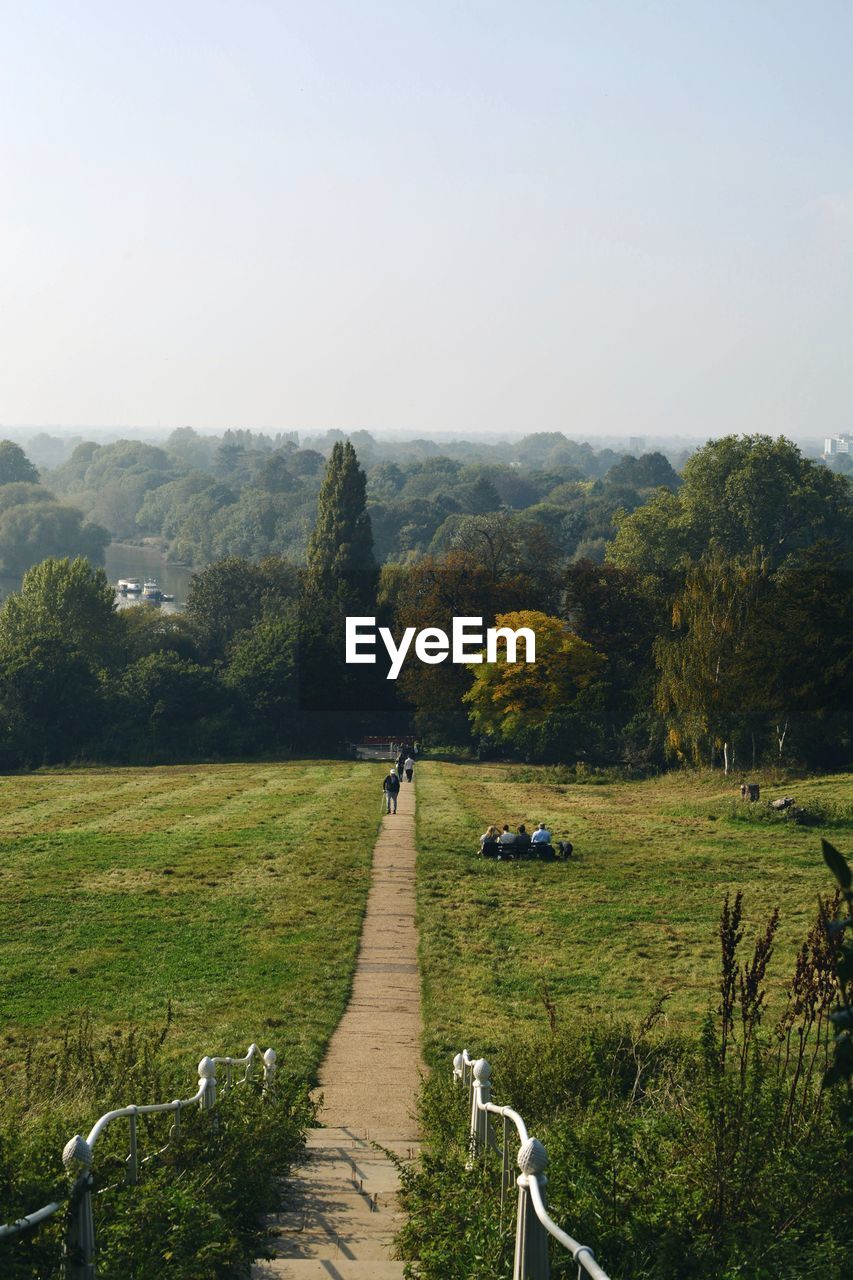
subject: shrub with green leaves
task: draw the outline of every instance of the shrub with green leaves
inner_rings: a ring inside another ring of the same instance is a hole
[[[839,1096],[824,1085],[833,1047],[832,1013],[838,993],[831,943],[819,918],[800,947],[784,1010],[772,1022],[765,1012],[765,981],[779,918],[774,911],[745,953],[742,895],[724,903],[719,928],[721,964],[717,1001],[697,1036],[671,1035],[662,1030],[662,1001],[639,1027],[597,1021],[561,1026],[558,1009],[549,1009],[551,1030],[507,1042],[492,1060],[493,1100],[516,1108],[549,1152],[547,1200],[553,1218],[592,1249],[603,1268],[621,1280],[801,1280],[807,1276],[835,1280],[848,1276],[853,1230],[849,1212],[848,1155],[838,1140]],[[470,1163],[464,1098],[445,1072],[437,1071],[424,1087],[421,1112],[428,1153],[403,1179],[403,1200],[410,1217],[398,1240],[404,1257],[420,1260],[412,1272],[424,1280],[454,1275],[473,1280],[497,1280],[512,1274],[514,1196],[500,1214],[500,1162],[493,1151]],[[568,1254],[553,1247],[554,1280],[577,1274]],[[829,900],[821,906],[821,917],[833,918],[837,904]]]
[[[248,1275],[251,1259],[264,1249],[263,1215],[277,1205],[278,1183],[298,1153],[314,1110],[305,1084],[279,1071],[272,1091],[265,1096],[258,1080],[223,1090],[212,1112],[193,1107],[182,1113],[179,1138],[170,1138],[173,1115],[140,1117],[138,1135],[141,1162],[138,1186],[127,1186],[124,1164],[128,1149],[128,1123],[119,1120],[105,1130],[94,1149],[94,1212],[99,1280],[144,1280],[159,1274],[174,1280],[224,1280]],[[86,1018],[56,1051],[29,1055],[19,1079],[0,1081],[0,1221],[7,1222],[68,1195],[69,1184],[61,1163],[62,1146],[75,1131],[85,1134],[100,1114],[131,1102],[165,1101],[195,1092],[195,1079],[168,1059],[168,1024],[158,1033],[121,1032],[99,1040]],[[6,1280],[53,1280],[61,1275],[63,1211],[36,1232],[0,1247],[0,1272]]]
[[[822,840],[824,858],[838,885],[839,895],[848,913],[842,917],[837,910],[831,915],[826,911],[822,911],[822,923],[827,937],[834,968],[838,994],[837,1008],[830,1015],[835,1031],[832,1060],[825,1073],[824,1084],[845,1090],[841,1105],[842,1118],[847,1134],[848,1151],[853,1155],[853,938],[846,931],[853,923],[853,873],[845,857],[828,841]]]

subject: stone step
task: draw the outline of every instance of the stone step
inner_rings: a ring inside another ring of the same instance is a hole
[[[252,1280],[404,1280],[404,1262],[371,1260],[366,1261],[339,1259],[331,1260],[309,1259],[277,1259],[271,1262],[255,1263],[251,1273]]]
[[[352,1206],[354,1211],[360,1203],[366,1205],[371,1213],[380,1210],[395,1210],[397,1202],[397,1185],[384,1185],[380,1182],[376,1183],[347,1181],[343,1182],[328,1182],[321,1184],[303,1184],[293,1187],[284,1199],[278,1212],[270,1217],[271,1224],[275,1225],[278,1221],[295,1214],[303,1214],[313,1206],[325,1214]]]
[[[319,1189],[313,1186],[297,1188],[290,1203],[285,1203],[279,1211],[268,1216],[268,1225],[276,1232],[298,1231],[304,1227],[322,1226],[328,1230],[331,1223],[336,1234],[342,1235],[351,1228],[381,1229],[383,1219],[395,1220],[396,1216],[396,1196],[394,1191],[366,1193],[358,1190],[350,1186]]]
[[[390,1159],[385,1150],[378,1150],[371,1148],[331,1147],[329,1148],[313,1148],[296,1169],[293,1178],[300,1181],[317,1177],[327,1176],[346,1169],[354,1170],[377,1171],[382,1168],[397,1170],[396,1161]],[[411,1162],[407,1156],[397,1156],[405,1167]]]
[[[384,1152],[389,1151],[403,1160],[413,1160],[418,1156],[421,1144],[415,1139],[393,1135],[379,1135],[360,1136],[344,1131],[320,1130],[310,1132],[306,1140],[305,1149],[310,1158],[318,1152],[335,1153],[348,1156],[358,1155],[360,1159],[388,1160]]]
[[[300,1180],[317,1176],[326,1176],[334,1173],[337,1168],[343,1170],[357,1167],[375,1171],[384,1168],[397,1170],[397,1159],[406,1167],[411,1163],[407,1157],[395,1156],[392,1160],[386,1149],[378,1149],[370,1147],[316,1147],[307,1152],[300,1164],[296,1166],[292,1177]]]
[[[283,1202],[285,1207],[297,1199],[316,1193],[320,1195],[357,1191],[367,1194],[394,1194],[399,1187],[399,1179],[396,1168],[386,1162],[363,1161],[344,1161],[336,1160],[312,1162],[296,1180],[283,1184],[282,1189]]]
[[[336,1263],[340,1260],[375,1261],[388,1260],[393,1250],[395,1232],[392,1221],[388,1221],[385,1230],[378,1232],[346,1232],[338,1235],[334,1232],[316,1227],[272,1238],[267,1249],[275,1258],[328,1260]]]
[[[306,1136],[306,1148],[311,1149],[316,1146],[341,1145],[354,1145],[369,1146],[373,1143],[394,1142],[413,1142],[411,1136],[393,1129],[372,1129],[341,1127],[319,1127],[308,1130]]]
[[[392,1165],[376,1162],[366,1162],[362,1164],[356,1163],[349,1165],[349,1186],[358,1192],[370,1196],[395,1196],[399,1188],[399,1177],[396,1168]],[[311,1187],[327,1185],[331,1189],[338,1181],[334,1171],[330,1169],[330,1177],[320,1182],[312,1178],[310,1183]]]

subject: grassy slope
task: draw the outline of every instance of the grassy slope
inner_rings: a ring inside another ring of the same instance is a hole
[[[66,771],[0,779],[0,1061],[19,1058],[22,1040],[57,1037],[85,1009],[101,1024],[159,1023],[171,998],[175,1013],[174,1048],[184,1054],[242,1052],[251,1040],[273,1044],[293,1069],[312,1070],[342,1011],[348,991],[368,885],[370,858],[378,826],[381,765],[302,763]]]
[[[790,972],[794,951],[815,914],[817,894],[830,886],[820,855],[820,834],[849,848],[850,822],[825,829],[736,821],[732,815],[736,785],[719,776],[675,774],[638,784],[548,786],[546,771],[524,771],[534,782],[511,781],[520,771],[506,766],[454,765],[422,762],[418,770],[419,905],[427,1056],[432,1060],[465,1044],[474,1052],[489,1052],[519,1023],[544,1020],[543,983],[557,1006],[560,1021],[589,1008],[619,1015],[644,1015],[657,995],[669,991],[668,1014],[674,1024],[697,1020],[707,1009],[718,966],[717,921],[724,892],[744,889],[749,939],[775,903],[783,909],[778,945],[769,976],[780,991]],[[479,835],[490,822],[548,821],[556,838],[572,838],[580,857],[570,864],[497,863],[473,857]],[[786,784],[799,803],[850,803],[851,778],[833,777]],[[775,787],[767,795],[783,795],[785,787]]]

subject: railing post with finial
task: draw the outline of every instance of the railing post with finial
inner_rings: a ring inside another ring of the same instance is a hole
[[[547,1166],[547,1156],[544,1146],[536,1138],[531,1138],[521,1146],[517,1159],[521,1172],[517,1180],[519,1192],[518,1199],[517,1225],[513,1280],[549,1280],[550,1274],[548,1247],[548,1233],[537,1217],[531,1199],[528,1188],[532,1181],[537,1181],[544,1204],[546,1178],[544,1171]]]
[[[249,1046],[247,1057],[248,1057],[244,1079],[248,1082],[252,1079],[254,1072],[254,1060],[256,1056],[260,1056],[260,1051],[257,1044],[253,1043]]]
[[[271,1095],[277,1068],[277,1055],[274,1049],[269,1048],[263,1053],[264,1071],[263,1093]]]
[[[473,1080],[470,1127],[470,1139],[472,1155],[477,1155],[489,1145],[491,1135],[488,1113],[482,1108],[491,1101],[491,1067],[486,1059],[480,1058],[473,1064]]]
[[[95,1251],[94,1228],[92,1209],[92,1152],[87,1141],[81,1135],[75,1135],[66,1145],[62,1154],[63,1164],[68,1174],[74,1176],[69,1205],[64,1248],[64,1280],[96,1280],[94,1257]]]
[[[205,1055],[198,1064],[198,1073],[200,1086],[202,1090],[199,1104],[202,1110],[211,1110],[216,1104],[216,1067],[211,1057]]]
[[[128,1185],[135,1185],[138,1181],[138,1167],[137,1114],[136,1106],[128,1109],[130,1113],[129,1118],[129,1154],[125,1162],[126,1178]]]

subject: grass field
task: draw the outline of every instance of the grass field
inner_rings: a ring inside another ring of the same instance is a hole
[[[545,989],[561,1024],[591,1009],[618,1016],[644,1016],[657,996],[668,993],[667,1015],[674,1026],[697,1022],[709,1006],[718,969],[717,923],[724,893],[744,889],[748,939],[777,903],[782,911],[777,950],[769,972],[769,987],[780,994],[790,973],[796,948],[815,915],[817,895],[832,883],[821,859],[820,835],[849,850],[853,785],[848,775],[773,785],[770,778],[761,779],[767,798],[787,793],[825,817],[822,825],[803,827],[783,821],[745,821],[736,783],[719,775],[673,774],[643,782],[565,786],[546,769],[421,762],[418,769],[419,906],[427,1060],[446,1062],[446,1054],[465,1045],[473,1052],[489,1053],[524,1023],[546,1024]],[[547,822],[556,837],[573,840],[578,860],[552,864],[483,861],[474,855],[479,835],[489,823]]]
[[[87,1009],[99,1026],[158,1025],[171,998],[174,1010],[173,1049],[183,1055],[240,1050],[253,1039],[274,1044],[296,1071],[311,1073],[344,1007],[351,977],[379,815],[382,764],[298,763],[54,771],[0,779],[0,1065],[19,1060],[24,1043],[57,1039]],[[549,770],[423,762],[418,767],[419,901],[427,1056],[433,1059],[462,1044],[485,1053],[523,1023],[545,1022],[545,988],[561,1022],[587,1010],[642,1016],[659,994],[669,993],[668,1016],[678,1026],[704,1014],[717,968],[716,922],[724,892],[744,888],[750,932],[778,902],[783,915],[770,984],[781,990],[796,946],[814,915],[816,894],[830,884],[820,857],[820,834],[849,849],[851,779],[832,776],[763,789],[768,796],[788,791],[828,816],[825,827],[737,820],[736,785],[713,775],[674,774],[642,783],[565,785]],[[472,854],[488,822],[542,820],[575,842],[578,859],[568,864],[483,862]]]
[[[343,1009],[348,992],[369,879],[370,858],[378,826],[382,765],[315,762],[57,771],[0,779],[0,1066],[18,1061],[26,1042],[56,1040],[87,1009],[100,1027],[162,1023],[170,999],[174,1008],[173,1051],[194,1061],[203,1053],[243,1052],[251,1040],[273,1044],[290,1069],[311,1072]]]

